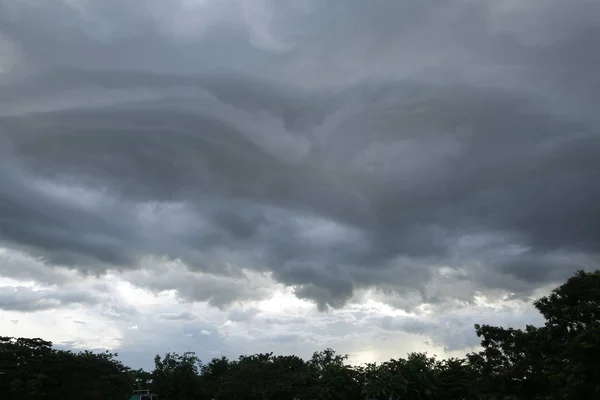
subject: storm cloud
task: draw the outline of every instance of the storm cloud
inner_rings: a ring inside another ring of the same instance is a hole
[[[268,297],[270,280],[315,303],[320,310],[341,309],[365,290],[383,294],[390,306],[411,310],[423,303],[472,302],[476,293],[502,293],[525,300],[536,290],[561,281],[575,270],[600,267],[600,120],[595,106],[600,103],[600,4],[596,2],[443,0],[361,1],[122,1],[0,0],[0,246],[36,260],[35,269],[21,260],[3,260],[2,275],[60,285],[74,277],[120,273],[135,284],[158,293],[173,290],[183,302],[206,302],[223,310],[232,304]],[[2,292],[2,308],[16,309],[49,308],[37,293]],[[382,323],[384,328],[418,332],[439,329],[416,320],[401,324]],[[190,313],[178,311],[162,319],[190,321]],[[59,303],[95,301],[84,297],[60,298]],[[296,340],[285,333],[276,340]]]

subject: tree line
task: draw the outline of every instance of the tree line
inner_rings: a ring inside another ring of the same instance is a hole
[[[0,337],[0,400],[55,400],[126,400],[134,389],[150,389],[163,400],[314,400],[368,400],[372,399],[431,400],[553,400],[600,399],[600,270],[593,272],[579,271],[550,294],[535,301],[534,305],[546,320],[542,327],[527,326],[523,329],[506,328],[487,325],[475,325],[476,334],[481,338],[481,351],[468,354],[463,358],[437,359],[422,353],[413,353],[404,358],[391,359],[384,363],[353,366],[346,363],[347,357],[329,349],[317,352],[307,361],[292,355],[284,356],[271,353],[239,356],[235,361],[222,356],[203,363],[193,353],[156,355],[154,369],[150,371],[131,369],[124,365],[114,353],[77,352],[54,349],[51,342],[39,339]]]

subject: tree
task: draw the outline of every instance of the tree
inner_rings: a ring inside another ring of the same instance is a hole
[[[220,358],[213,358],[208,364],[202,365],[200,369],[201,375],[199,378],[199,398],[206,399],[214,399],[223,398],[220,394],[220,388],[226,386],[227,377],[230,371],[231,364],[227,357],[222,357]]]
[[[567,397],[573,399],[600,398],[600,271],[591,272],[577,271],[578,272],[550,294],[534,302],[535,306],[547,320],[543,329],[547,337],[546,356],[547,361],[546,368],[556,391],[552,398],[562,398]]]
[[[550,295],[541,298],[534,302],[534,306],[539,310],[546,320],[546,327],[559,328],[563,330],[563,335],[567,336],[569,333],[572,336],[590,327],[596,326],[600,320],[600,270],[588,273],[581,271],[578,271],[562,285],[554,290]]]
[[[476,384],[478,376],[476,369],[465,359],[450,358],[437,363],[436,367],[438,384],[438,394],[437,399],[442,400],[454,400],[458,399],[467,400],[472,400],[479,399],[479,389]]]
[[[167,353],[162,359],[158,354],[155,358],[155,368],[152,374],[152,390],[159,395],[161,399],[168,400],[173,400],[195,398],[199,391],[199,383],[198,379],[200,360],[196,357],[194,353],[188,352],[181,355],[174,353]]]
[[[303,397],[305,398],[328,399],[362,399],[362,382],[359,370],[346,365],[347,355],[339,355],[333,350],[329,348],[323,351],[314,353],[312,357],[308,362],[308,366],[309,372],[307,382],[307,389]]]
[[[396,391],[401,399],[411,400],[416,399],[426,400],[436,398],[438,389],[438,382],[435,369],[436,361],[434,357],[429,357],[424,353],[410,353],[407,359],[393,359],[388,362],[388,367],[396,378]],[[400,382],[404,383],[401,387]]]
[[[543,327],[528,326],[523,330],[480,325],[475,326],[477,334],[482,340],[483,352],[469,355],[470,363],[479,370],[479,379],[483,392],[492,398],[537,399],[586,399],[600,397],[600,353],[600,331],[599,327],[600,307],[600,271],[588,273],[580,271],[548,295],[534,302],[535,306],[547,320]]]
[[[41,339],[33,339],[2,337],[0,341],[0,368],[4,373],[0,379],[0,398],[10,400],[15,399],[58,399],[65,400],[85,398],[91,400],[113,400],[121,399],[128,395],[132,388],[133,383],[129,369],[116,359],[116,354],[108,353],[95,353],[87,351],[77,353],[52,349],[52,343]]]

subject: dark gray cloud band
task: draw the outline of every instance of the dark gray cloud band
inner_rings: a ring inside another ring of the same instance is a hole
[[[568,276],[573,269],[598,267],[600,205],[600,121],[590,105],[598,99],[600,33],[589,16],[598,7],[590,2],[553,2],[493,6],[479,1],[332,3],[309,2],[302,7],[266,1],[234,9],[235,1],[201,6],[214,19],[198,20],[184,31],[182,4],[96,2],[77,11],[65,2],[53,1],[26,8],[8,0],[0,2],[1,38],[12,46],[17,69],[3,73],[0,100],[1,167],[0,178],[0,237],[4,246],[19,248],[43,259],[49,265],[64,265],[89,271],[141,268],[146,255],[183,261],[192,270],[236,277],[242,268],[268,273],[279,282],[295,287],[297,296],[315,300],[321,308],[342,306],[358,288],[374,287],[396,291],[424,290],[442,266],[459,271],[477,289],[502,289],[521,293]],[[185,286],[180,289],[183,296],[225,304],[237,295],[252,298],[248,291],[225,291],[227,299]],[[441,289],[442,297],[425,296],[429,302],[463,294]],[[187,10],[189,16],[203,13]]]

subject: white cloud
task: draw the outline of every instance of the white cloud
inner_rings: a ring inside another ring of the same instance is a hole
[[[297,298],[292,290],[271,282],[274,291],[263,299],[236,303],[227,309],[219,310],[204,302],[181,302],[175,290],[153,291],[142,288],[149,282],[140,282],[135,274],[114,271],[99,277],[80,277],[75,285],[46,285],[25,280],[4,278],[1,282],[3,289],[19,287],[34,289],[47,299],[61,293],[67,297],[77,290],[98,298],[98,303],[76,304],[43,310],[23,312],[0,310],[0,335],[27,336],[40,336],[61,346],[115,350],[120,352],[126,361],[136,366],[150,367],[153,354],[169,351],[195,351],[205,360],[221,354],[235,357],[242,353],[265,351],[287,354],[292,353],[308,357],[315,351],[329,347],[350,355],[350,361],[357,364],[404,356],[412,351],[425,351],[442,356],[461,355],[473,345],[472,339],[458,350],[445,350],[444,347],[462,337],[474,338],[472,323],[490,321],[517,323],[525,317],[526,307],[516,301],[500,304],[488,304],[482,299],[480,304],[473,307],[464,306],[442,316],[424,307],[411,313],[392,308],[369,294],[343,307],[326,313],[319,312],[311,302]],[[170,280],[163,275],[157,280]],[[176,283],[175,287],[183,287],[181,283]]]

